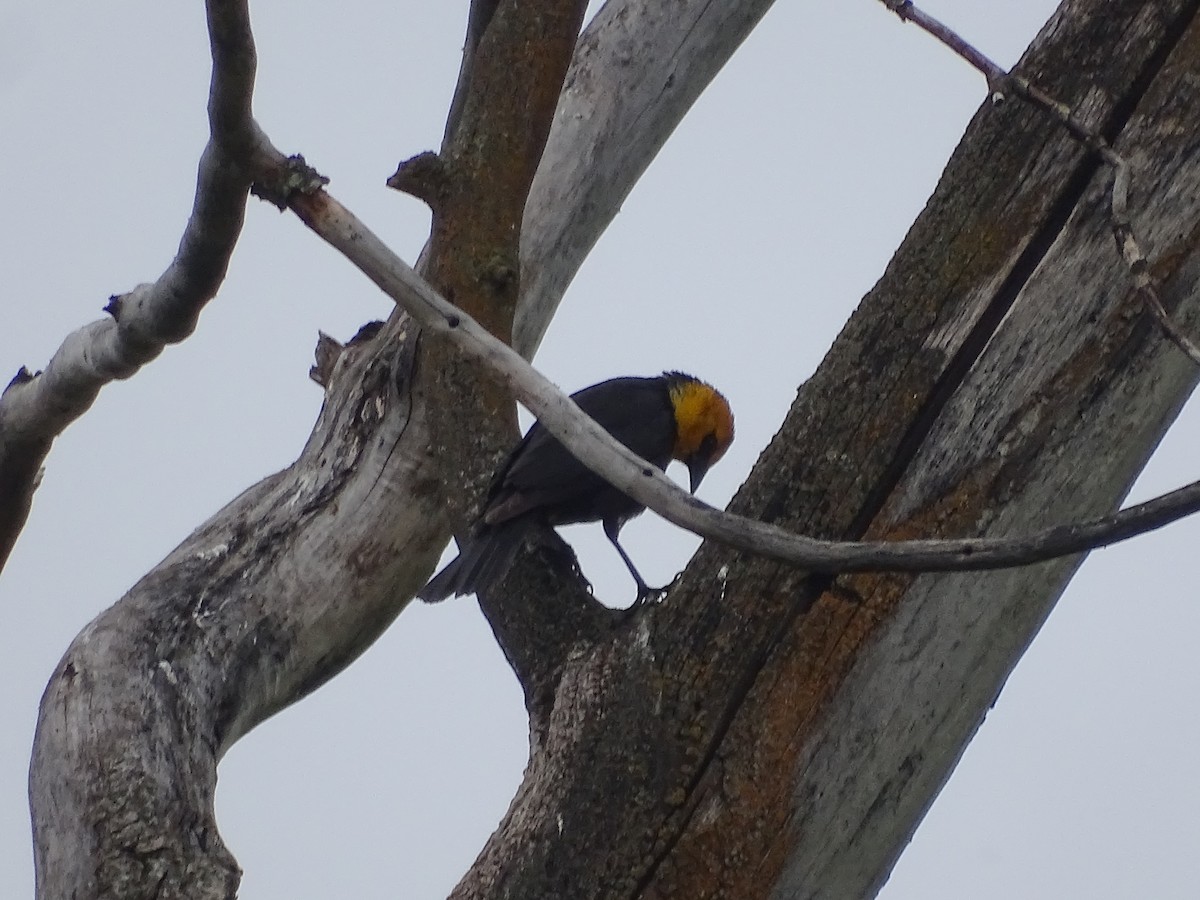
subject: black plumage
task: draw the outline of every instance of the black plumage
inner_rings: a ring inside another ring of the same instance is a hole
[[[537,509],[550,525],[611,519],[626,519],[641,512],[644,507],[616,489],[577,460],[549,431],[536,422],[511,454],[494,483],[481,518],[486,525],[497,525]],[[670,462],[676,434],[673,405],[661,378],[626,377],[608,380],[580,391],[571,397],[579,407],[626,447],[661,469]]]
[[[491,585],[504,575],[531,524],[538,522],[551,526],[599,520],[637,582],[641,600],[651,592],[616,538],[622,525],[645,508],[583,465],[542,425],[536,422],[501,467],[471,536],[463,542],[458,556],[417,594],[426,601],[438,601],[452,595],[474,593]],[[627,377],[607,380],[571,395],[580,408],[629,449],[659,468],[664,470],[677,450],[678,424],[673,392],[684,382],[712,389],[688,375],[668,373],[655,378]]]

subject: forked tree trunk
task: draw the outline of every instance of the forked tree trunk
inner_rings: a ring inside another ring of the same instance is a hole
[[[538,612],[525,621],[515,611],[536,603],[540,584],[532,574],[509,580],[518,597],[487,604],[509,658],[525,665],[533,750],[523,784],[501,825],[454,898],[612,897],[851,898],[875,893],[1080,560],[1074,558],[1007,571],[923,576],[812,576],[705,544],[665,604],[633,617],[591,622],[570,641],[547,647]],[[1197,371],[1142,313],[1107,219],[1110,172],[1039,113],[1011,100],[979,110],[928,205],[876,287],[865,298],[730,507],[735,511],[820,536],[893,538],[1017,534],[1116,507],[1196,382]],[[1200,324],[1200,89],[1200,33],[1195,3],[1101,2],[1065,3],[1018,69],[1079,111],[1135,165],[1135,222],[1168,304],[1187,331]]]
[[[599,608],[553,555],[534,549],[483,607],[526,690],[531,722],[531,764],[507,816],[453,895],[460,898],[709,897],[858,897],[876,890],[1079,560],[1073,559],[991,574],[817,577],[706,544],[663,604],[626,615]],[[220,841],[212,811],[216,760],[242,733],[337,672],[395,617],[426,577],[448,532],[447,498],[465,482],[480,485],[499,440],[495,428],[476,429],[464,390],[478,378],[397,316],[376,336],[346,350],[329,378],[327,406],[299,461],[236,499],[76,638],[43,698],[31,775],[40,897],[233,897],[238,869]],[[929,204],[877,286],[862,303],[733,503],[737,511],[822,537],[909,537],[1015,533],[1108,510],[1118,503],[1196,381],[1195,371],[1140,310],[1106,220],[1109,173],[1044,116],[1013,101],[979,111]],[[1094,124],[1134,165],[1133,213],[1165,300],[1185,329],[1200,330],[1200,158],[1200,2],[1068,0],[1021,65],[1023,72]],[[517,323],[518,341],[532,348],[550,312]],[[550,139],[556,164],[572,155]]]

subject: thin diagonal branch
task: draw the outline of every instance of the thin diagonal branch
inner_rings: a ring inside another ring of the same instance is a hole
[[[1108,516],[1080,523],[1061,525],[1020,537],[878,542],[824,541],[796,534],[770,524],[717,510],[683,491],[667,477],[619,443],[517,353],[441,296],[347,209],[320,187],[290,196],[288,204],[311,229],[338,250],[428,331],[448,337],[464,353],[497,374],[512,392],[582,463],[669,521],[696,534],[747,552],[816,571],[833,572],[888,571],[960,571],[1002,568],[1029,564],[1106,546],[1158,528],[1200,510],[1200,481]],[[320,179],[297,179],[318,186]]]
[[[175,258],[157,280],[110,299],[105,309],[110,318],[98,320],[68,335],[43,372],[31,373],[22,368],[0,396],[0,569],[4,564],[27,518],[40,468],[54,439],[89,408],[102,387],[114,380],[127,378],[161,353],[166,345],[182,341],[194,331],[201,309],[217,293],[241,230],[250,181],[247,170],[236,161],[255,158],[261,135],[250,114],[256,59],[246,5],[239,2],[210,2],[208,9],[213,64],[209,103],[210,137],[200,159],[195,200]]]
[[[912,23],[933,36],[986,76],[990,86],[1006,77],[1005,71],[972,45],[943,23],[919,9],[911,0],[880,0],[887,8],[903,21]]]
[[[1110,163],[1114,168],[1111,211],[1114,239],[1130,271],[1135,291],[1148,311],[1168,338],[1196,364],[1200,366],[1200,347],[1179,329],[1164,307],[1155,287],[1154,279],[1149,270],[1149,264],[1136,238],[1128,212],[1128,197],[1130,177],[1130,167],[1126,160],[1114,152],[1108,151],[1114,159]]]
[[[1104,137],[1091,128],[1067,106],[1024,78],[1004,71],[1001,67],[943,23],[916,7],[911,0],[880,0],[903,21],[913,23],[943,43],[983,74],[995,101],[1003,100],[1006,95],[1013,94],[1040,109],[1057,122],[1081,144],[1099,155],[1114,172],[1110,196],[1110,219],[1114,240],[1131,274],[1136,295],[1167,337],[1196,364],[1200,366],[1200,347],[1182,332],[1171,319],[1160,299],[1148,263],[1135,234],[1128,210],[1128,196],[1131,177],[1129,164]]]

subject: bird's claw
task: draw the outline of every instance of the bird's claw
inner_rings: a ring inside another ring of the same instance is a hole
[[[654,588],[643,583],[639,584],[637,596],[631,608],[639,608],[644,605],[652,603],[657,603],[666,593],[670,585]]]

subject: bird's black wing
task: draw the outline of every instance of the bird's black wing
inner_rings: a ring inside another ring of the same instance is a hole
[[[576,459],[539,423],[535,423],[511,456],[493,488],[483,516],[490,525],[503,522],[535,509],[545,510],[554,522],[595,520],[607,515],[610,510],[595,506],[597,499],[606,500],[606,494],[623,497]],[[571,399],[629,449],[661,468],[669,462],[676,432],[673,409],[664,378],[626,377],[602,382],[578,392]]]

